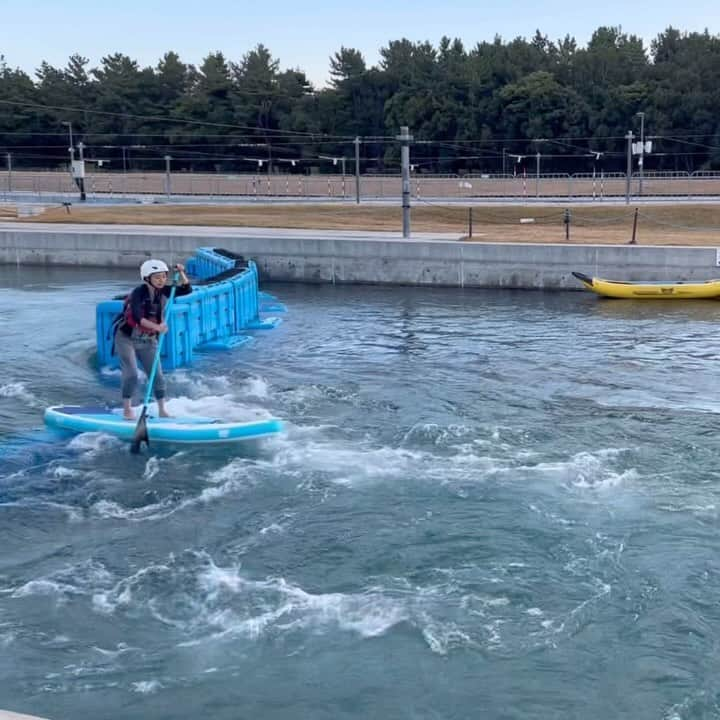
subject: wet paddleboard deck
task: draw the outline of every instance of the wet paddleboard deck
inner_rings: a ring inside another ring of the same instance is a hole
[[[188,416],[182,417],[163,418],[148,416],[147,421],[148,438],[150,442],[185,443],[227,443],[255,439],[278,433],[283,428],[280,420],[272,418],[246,422],[227,422],[215,418]],[[100,432],[113,435],[123,440],[132,441],[134,437],[136,422],[124,419],[119,411],[113,412],[110,408],[73,406],[55,406],[46,409],[44,419],[48,426],[71,432],[81,433],[88,432]]]

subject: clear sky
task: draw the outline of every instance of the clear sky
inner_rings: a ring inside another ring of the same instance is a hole
[[[154,0],[0,0],[0,51],[9,67],[19,67],[31,75],[43,60],[62,68],[73,52],[86,56],[95,67],[104,55],[122,51],[143,65],[154,65],[166,51],[174,50],[185,63],[199,64],[209,52],[222,51],[229,60],[236,61],[259,43],[265,44],[283,68],[301,68],[318,88],[328,79],[329,57],[343,46],[361,50],[369,66],[378,63],[380,48],[400,38],[437,44],[443,35],[461,38],[467,49],[498,34],[506,41],[517,36],[531,37],[537,29],[554,41],[569,34],[584,46],[597,26],[621,26],[624,32],[641,36],[647,44],[670,25],[684,31],[704,31],[720,35],[720,0],[656,0],[652,3],[630,3],[625,0],[609,0],[590,2],[562,0],[509,0],[488,5],[478,0],[415,0],[411,2],[324,0],[316,2],[213,0],[209,2]]]

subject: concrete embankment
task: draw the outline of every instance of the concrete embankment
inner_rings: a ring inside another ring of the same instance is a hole
[[[706,280],[720,276],[716,247],[579,245],[466,242],[447,236],[419,234],[407,240],[394,233],[378,233],[203,227],[32,224],[0,223],[0,264],[137,267],[146,257],[155,256],[171,261],[185,260],[198,246],[218,246],[256,260],[264,281],[352,284],[373,284],[532,289],[580,289],[571,271],[618,280]]]

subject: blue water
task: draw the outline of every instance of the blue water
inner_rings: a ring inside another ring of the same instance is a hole
[[[282,325],[234,352],[209,355],[170,378],[170,410],[241,418],[254,414],[276,414],[288,423],[285,435],[237,449],[156,449],[137,457],[115,439],[92,434],[61,440],[41,434],[41,412],[48,404],[115,401],[119,377],[93,366],[94,304],[133,285],[135,274],[63,269],[0,268],[0,549],[0,707],[61,720],[165,718],[263,719],[656,718],[679,720],[720,717],[720,563],[718,447],[718,326],[720,303],[603,301],[589,294],[290,286],[269,287],[289,308]]]

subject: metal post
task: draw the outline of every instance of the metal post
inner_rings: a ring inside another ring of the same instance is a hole
[[[166,172],[165,183],[166,194],[169,199],[171,193],[171,189],[170,168],[171,156],[166,155],[164,156],[165,162],[165,174]]]
[[[401,163],[402,185],[402,203],[403,219],[402,223],[403,231],[403,238],[410,238],[410,164],[409,160],[410,154],[410,143],[413,137],[409,135],[409,130],[408,126],[400,126],[401,134],[395,138],[401,142]]]
[[[7,152],[6,157],[7,161],[8,177],[8,192],[12,192],[12,154],[9,152]]]
[[[644,112],[637,113],[640,117],[641,122],[640,133],[640,137],[641,145],[639,161],[639,195],[642,196],[643,192],[644,159]]]
[[[632,164],[632,145],[633,135],[632,131],[628,131],[627,135],[625,136],[627,140],[627,159],[626,182],[626,204],[629,204],[630,200],[631,188]]]
[[[355,147],[355,174],[356,196],[356,203],[359,205],[360,201],[360,139],[357,135],[354,141]]]
[[[84,144],[82,141],[78,143],[79,154],[80,168],[80,175],[78,179],[78,186],[80,190],[80,199],[82,202],[86,201],[85,183],[84,174]]]
[[[75,181],[75,178],[73,170],[74,156],[74,151],[72,131],[72,123],[68,121],[63,121],[62,124],[68,126],[69,140],[69,145],[68,150],[70,157],[69,167],[69,171],[71,176],[71,182]]]
[[[565,239],[568,243],[570,239],[570,210],[565,208],[564,213],[564,217],[563,221],[565,226]]]
[[[70,162],[74,161],[74,147],[73,143],[72,124],[71,122],[65,122],[61,123],[68,126],[69,138],[69,146],[68,150],[70,155]]]
[[[469,206],[468,211],[468,237],[471,238],[473,237],[473,208]]]
[[[122,148],[123,172],[125,175],[127,171],[126,152],[126,148],[124,145]]]
[[[632,236],[631,241],[630,239],[629,244],[636,244],[636,232],[637,228],[638,210],[637,206],[635,209],[633,221]]]
[[[539,198],[539,189],[540,167],[540,158],[541,156],[539,150],[536,154],[536,199]]]
[[[504,146],[502,149],[502,172],[503,178],[506,174],[506,149]]]

